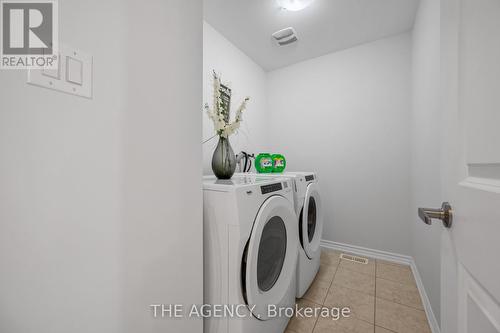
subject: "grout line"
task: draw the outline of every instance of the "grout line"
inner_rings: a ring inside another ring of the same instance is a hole
[[[410,305],[399,302],[392,299],[384,298],[386,297],[377,296],[375,295],[376,298],[379,298],[383,300],[390,301],[390,302],[405,306],[417,310],[424,311],[425,313],[425,307],[424,309],[422,298],[421,300],[420,294],[418,290],[418,287],[415,286],[415,292],[416,292],[418,297],[421,302],[422,307],[420,308]],[[376,280],[379,279],[395,283],[398,283],[405,286],[409,286],[407,284],[401,283],[391,280],[380,278],[376,278]],[[375,281],[375,286],[377,282],[378,281]]]
[[[323,300],[323,304],[319,304],[313,301],[305,300],[307,301],[314,304],[319,306],[324,307],[326,299],[327,298],[330,291],[335,285],[334,284],[335,277],[340,268],[340,266],[341,258],[338,263],[339,264],[333,265],[329,264],[327,265],[323,265],[326,266],[335,267],[335,272],[332,279],[326,292],[326,294]],[[359,290],[354,289],[344,286],[339,286],[347,289],[357,292],[368,295],[374,298],[374,308],[376,299],[375,294],[373,295],[364,292]],[[373,325],[375,331],[375,317],[373,323],[357,317],[354,317],[355,319],[366,323],[370,325]],[[376,275],[374,276],[370,274],[366,274],[346,269],[350,272],[358,273],[369,276],[375,278],[375,285],[376,283]],[[318,322],[319,318],[320,317],[317,317],[313,326],[311,333],[315,331],[314,330]],[[376,268],[376,262],[375,264],[375,270]]]
[[[432,333],[439,333],[440,331],[439,325],[436,319],[419,272],[413,257],[390,252],[377,250],[368,248],[324,240],[322,240],[321,245],[324,250],[339,253],[352,253],[359,256],[365,257],[374,258],[376,262],[376,278],[378,278],[378,264],[400,268],[409,268],[412,276],[415,282],[423,304],[428,324]],[[401,282],[399,279],[393,282]]]
[[[409,283],[403,282],[400,281],[402,280],[388,279],[390,278],[376,276],[377,279],[380,279],[396,283],[407,286],[413,286],[417,288],[418,291],[418,287],[417,285],[415,280],[413,283],[407,282]]]
[[[359,291],[361,290],[351,288],[344,285],[334,285],[337,286],[341,288],[347,289],[351,291],[353,291],[366,295],[370,296],[375,298],[375,294],[371,294],[363,291]],[[334,286],[333,282],[332,284],[332,288]]]
[[[379,327],[391,332],[397,333],[397,332],[387,328],[379,325],[375,325],[375,329],[377,327]]]
[[[376,276],[377,279],[379,279],[396,283],[406,286],[414,286],[418,291],[418,288],[415,281],[415,283],[405,283],[400,281],[392,280],[394,279],[389,279],[385,277]]]
[[[406,307],[410,309],[421,311],[425,313],[425,309],[421,308],[417,308],[413,306],[401,303],[396,301],[381,297],[375,297],[382,300],[396,304]]]
[[[354,289],[344,285],[338,285],[339,287],[347,289],[370,296],[375,298],[375,290],[373,295],[364,291],[358,290],[359,289]],[[337,273],[341,267],[340,268],[340,264],[339,264],[337,265],[336,266],[336,272],[335,270],[334,276],[330,284],[328,291],[334,286],[334,280]],[[370,274],[366,274],[355,271],[350,270],[343,267],[342,268],[342,269],[346,269],[347,271],[357,273],[368,276],[373,277],[376,284],[376,275],[374,276]]]
[[[335,267],[335,272],[329,286],[323,299],[323,304],[320,305],[323,309],[324,305],[324,304],[329,293],[331,286],[332,286],[340,264],[340,259],[338,263]],[[311,333],[313,333],[318,322],[319,318],[315,318],[315,322],[312,329]],[[327,265],[330,266],[332,265]]]
[[[364,272],[360,272],[355,270],[350,269],[346,267],[342,267],[342,269],[349,270],[347,271],[361,274],[373,277],[376,277],[376,271],[374,275],[365,273]],[[339,265],[340,267],[340,264]]]
[[[340,264],[340,260],[339,262],[336,266],[335,272],[328,288],[322,305],[324,306],[324,304],[328,295],[329,292],[333,284],[333,282],[337,273],[339,269]]]
[[[405,304],[400,303],[393,300],[389,300],[385,298],[375,296],[375,317],[376,315],[376,309],[377,299],[379,299],[396,304],[407,308],[411,310],[421,311],[424,313],[426,320],[429,324],[430,328],[430,324],[424,307],[423,309],[418,308]],[[407,285],[407,284],[392,280],[381,278],[380,279],[392,282],[401,284],[402,285]],[[417,288],[418,296],[421,302],[422,306],[424,306],[422,299],[418,290],[418,285]],[[378,326],[386,329],[392,332],[395,332],[385,327],[377,324],[375,319],[375,326]],[[414,280],[416,286],[416,279],[413,273],[413,271],[410,271],[412,276]],[[377,280],[380,277],[376,277],[375,285],[375,289],[377,284]],[[377,264],[376,266],[376,271],[377,269]]]
[[[364,319],[354,316],[350,316],[349,318],[354,318],[355,320],[363,322],[368,324],[371,325],[375,326],[375,324],[368,321]]]

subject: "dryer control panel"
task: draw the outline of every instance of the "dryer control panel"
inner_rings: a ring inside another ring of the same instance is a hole
[[[306,181],[310,181],[314,180],[314,175],[306,175],[305,178]]]
[[[277,183],[266,185],[261,186],[261,193],[264,194],[265,194],[282,190],[283,188],[283,186],[281,182],[280,182],[278,183]]]

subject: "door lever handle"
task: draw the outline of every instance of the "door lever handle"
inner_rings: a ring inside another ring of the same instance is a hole
[[[437,219],[441,220],[446,228],[450,228],[452,224],[453,218],[453,213],[451,205],[447,202],[443,202],[441,209],[422,208],[418,208],[418,214],[424,223],[431,225],[433,219]]]

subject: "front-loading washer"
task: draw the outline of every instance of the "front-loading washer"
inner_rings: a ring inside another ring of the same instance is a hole
[[[317,176],[315,172],[283,172],[285,173],[257,174],[261,177],[281,177],[290,179],[292,182],[294,197],[294,206],[296,214],[298,218],[298,230],[299,244],[298,248],[296,297],[301,298],[311,285],[320,267],[321,241],[324,221],[321,196],[319,190]],[[241,173],[237,175],[246,175]]]
[[[256,175],[235,176],[229,180],[218,180],[212,176],[204,177],[203,182],[204,212],[204,303],[214,305],[243,305],[244,317],[235,316],[209,317],[204,319],[204,333],[283,333],[290,318],[285,315],[275,317],[271,310],[293,308],[295,303],[296,271],[298,241],[297,218],[293,206],[293,191],[291,179],[260,177]]]

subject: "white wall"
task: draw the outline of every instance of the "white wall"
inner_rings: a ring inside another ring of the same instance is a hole
[[[411,254],[409,231],[410,151],[411,73],[411,34],[403,34],[307,61],[269,73],[268,88],[268,110],[272,127],[270,142],[274,151],[284,153],[288,163],[287,170],[315,170],[319,174],[324,201],[325,220],[324,239],[404,254]]]
[[[149,1],[147,7],[135,1],[60,1],[60,40],[94,55],[94,100],[89,100],[26,85],[26,71],[1,71],[0,79],[0,331],[10,333],[51,332],[201,332],[201,322],[194,320],[153,320],[148,305],[152,303],[202,303],[202,201],[200,184],[201,166],[201,129],[202,13],[201,1]],[[157,57],[155,62],[145,59],[145,55]],[[143,47],[149,43],[148,53]]]
[[[247,109],[243,115],[243,121],[238,133],[229,138],[235,154],[242,150],[252,153],[262,152],[268,149],[267,136],[268,125],[266,80],[267,80],[266,72],[246,55],[226,39],[209,24],[204,21],[203,28],[203,94],[204,102],[208,102],[212,107],[212,74],[213,70],[222,75],[223,82],[229,82],[232,89],[232,99],[231,104],[232,116],[244,97],[251,96]],[[203,145],[203,169],[205,174],[212,174],[211,165],[212,154],[217,144],[217,137]],[[203,118],[203,137],[205,141],[214,135],[212,123],[204,113]]]
[[[124,239],[123,260],[125,319],[125,332],[201,332],[203,321],[194,319],[176,320],[152,320],[150,312],[144,310],[153,302],[172,304],[200,304],[203,300],[202,205],[201,177],[202,173],[201,148],[202,116],[200,109],[202,102],[202,78],[203,52],[202,1],[169,0],[149,0],[146,6],[143,2],[129,0],[128,25],[128,38],[133,47],[129,54],[129,69],[128,100],[124,132],[124,225],[122,230]],[[152,56],[157,57],[157,61],[146,58]],[[137,59],[144,59],[144,63],[137,63]]]
[[[440,172],[441,140],[440,85],[440,2],[431,0],[421,0],[413,32],[413,99],[412,124],[412,182],[411,221],[412,253],[420,274],[438,323],[440,319],[440,244],[442,225],[435,222],[432,226],[428,226],[421,222],[417,215],[417,207],[439,207],[441,203],[441,176]]]

